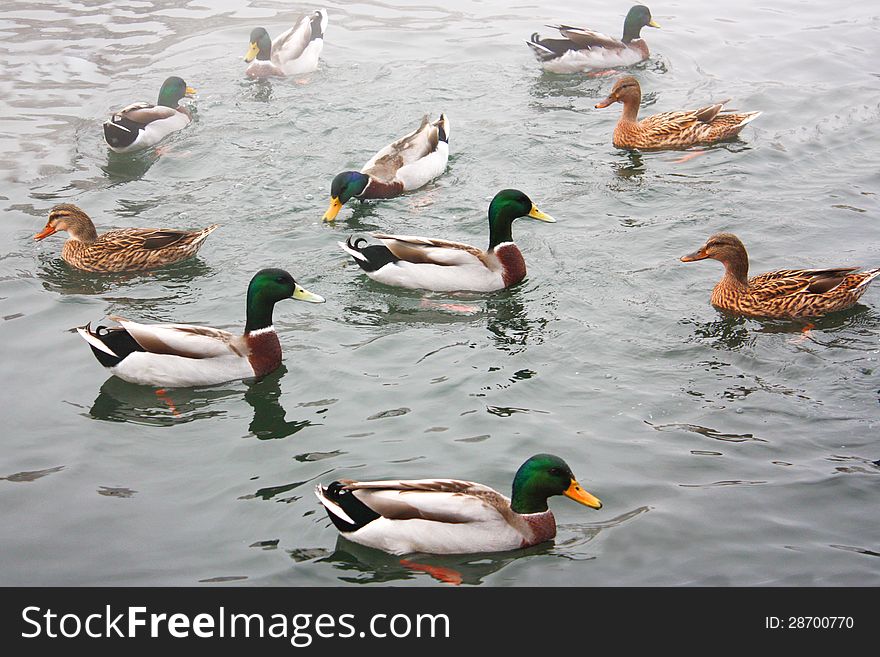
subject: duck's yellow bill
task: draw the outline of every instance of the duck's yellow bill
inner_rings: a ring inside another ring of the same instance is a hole
[[[652,19],[653,20],[649,21],[648,26],[659,29],[661,26]]]
[[[323,216],[323,221],[331,221],[335,219],[341,209],[343,205],[338,197],[332,197],[331,202],[327,210]]]
[[[595,105],[595,108],[605,108],[615,102],[615,100],[610,96]]]
[[[591,494],[584,490],[576,480],[572,479],[569,488],[562,494],[579,503],[595,509],[603,508],[600,500]]]
[[[197,92],[197,90],[191,87],[187,86],[185,90],[186,95],[191,96],[195,95]]]
[[[244,58],[244,62],[250,62],[257,56],[259,52],[259,48],[256,42],[251,42],[248,50]]]
[[[325,302],[325,299],[319,295],[310,292],[296,283],[294,292],[292,296],[295,299],[312,303],[321,303]]]
[[[34,235],[34,240],[41,240],[57,232],[57,229],[53,226],[47,224],[42,231]]]
[[[530,217],[542,221],[552,223],[557,222],[553,217],[542,212],[533,204],[531,210],[528,215]]]
[[[702,248],[697,251],[683,256],[679,259],[683,262],[689,262],[701,260],[707,258],[708,256],[704,249]]]

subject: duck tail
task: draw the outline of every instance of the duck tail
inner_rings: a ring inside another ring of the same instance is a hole
[[[324,33],[326,29],[328,21],[328,12],[324,9],[318,9],[313,12],[311,20],[311,40],[319,39],[323,39]]]
[[[741,128],[757,118],[762,114],[762,111],[758,111],[754,112],[750,112],[743,115],[744,117],[739,123],[736,127]]]
[[[95,330],[91,329],[90,323],[76,329],[79,334],[89,345],[98,361],[105,367],[114,367],[130,354],[136,351],[145,351],[124,328],[115,328],[109,329],[103,326],[98,326]]]
[[[343,250],[354,258],[356,263],[366,272],[373,272],[389,264],[400,260],[385,245],[372,245],[366,246],[367,242],[363,237],[350,237],[344,242],[336,242]]]
[[[434,123],[438,128],[438,137],[440,141],[448,143],[449,142],[450,128],[450,123],[445,113],[441,113],[439,119]]]
[[[539,34],[535,31],[531,36],[529,41],[525,43],[532,49],[533,53],[539,61],[547,61],[558,56],[553,50],[542,44]]]
[[[352,532],[360,529],[381,516],[365,504],[356,498],[352,491],[346,489],[344,482],[335,481],[325,487],[320,484],[316,485],[315,494],[327,512],[329,518],[340,532]]]
[[[205,240],[213,231],[214,231],[221,226],[218,224],[212,224],[198,232],[192,243],[193,245],[198,244]]]
[[[865,271],[865,277],[854,289],[854,291],[859,290],[865,289],[875,279],[880,275],[880,268],[877,268]]]

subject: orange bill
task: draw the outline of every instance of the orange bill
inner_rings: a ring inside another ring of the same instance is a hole
[[[610,97],[608,97],[595,105],[595,108],[605,108],[614,103],[615,101]]]
[[[562,494],[565,496],[579,503],[590,507],[596,509],[602,508],[602,504],[600,500],[591,494],[584,490],[576,480],[572,479],[569,488]]]
[[[704,247],[692,253],[683,256],[679,259],[683,262],[690,262],[705,259],[708,257]]]
[[[57,230],[53,225],[47,224],[42,231],[33,236],[35,240],[41,240],[57,232]]]

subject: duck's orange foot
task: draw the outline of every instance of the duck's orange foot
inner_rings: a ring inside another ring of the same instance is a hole
[[[310,79],[306,78],[302,78],[295,80],[295,83],[300,85],[304,85],[308,83]]]
[[[614,69],[610,69],[608,70],[596,71],[592,71],[587,74],[587,77],[594,78],[605,77],[617,75],[622,72]]]
[[[167,391],[163,388],[155,390],[156,395],[160,397],[166,404],[169,408],[173,416],[180,416],[180,414],[176,407],[174,403],[170,398],[166,397]]]
[[[697,157],[705,154],[709,151],[705,150],[695,150],[697,151],[692,151],[685,154],[679,158],[672,162],[678,164],[684,163]]]
[[[456,586],[462,584],[462,577],[461,573],[453,569],[439,566],[433,566],[426,564],[422,564],[403,559],[399,563],[406,568],[411,570],[424,572],[441,582],[448,583]]]
[[[438,303],[426,298],[422,298],[420,304],[420,308],[425,309],[434,309],[467,314],[474,314],[480,312],[479,307],[471,305],[461,304],[456,304]]]
[[[798,337],[792,340],[793,343],[798,344],[807,340],[812,339],[809,332],[816,326],[812,323],[808,323],[801,328],[801,335]]]

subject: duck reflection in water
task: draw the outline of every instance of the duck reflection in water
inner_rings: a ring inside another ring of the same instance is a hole
[[[242,394],[240,383],[232,383],[227,387],[221,386],[167,389],[133,384],[113,376],[105,381],[88,414],[95,419],[155,426],[171,426],[224,415],[228,412],[228,403],[222,409],[218,407],[220,402],[233,401]],[[285,438],[313,424],[308,420],[287,420],[285,410],[280,401],[281,392],[280,381],[287,368],[283,365],[260,381],[250,383],[244,393],[244,400],[253,408],[253,417],[248,428],[249,434],[261,440]]]

